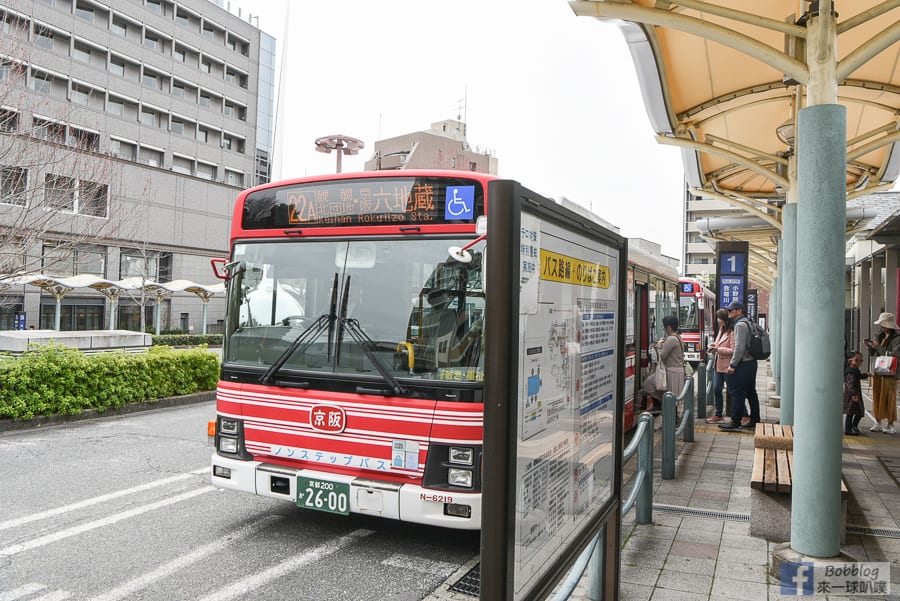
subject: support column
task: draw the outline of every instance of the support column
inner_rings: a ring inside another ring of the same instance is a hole
[[[885,249],[885,262],[886,274],[885,283],[886,305],[886,311],[892,312],[896,315],[900,315],[900,294],[898,294],[898,279],[900,279],[900,266],[898,266],[898,255],[900,252],[897,247],[889,247]]]
[[[781,286],[780,267],[782,263],[782,239],[777,242],[777,257],[778,273],[775,278],[772,297],[770,297],[770,307],[769,311],[772,321],[770,328],[772,333],[773,351],[773,359],[771,363],[773,370],[773,377],[775,385],[775,395],[780,397],[781,393],[781,335],[782,329],[781,318],[783,309],[783,305],[781,297]]]
[[[781,308],[781,370],[782,380],[781,389],[781,408],[780,417],[782,425],[794,425],[795,353],[797,299],[796,295],[797,289],[797,203],[788,203],[783,206],[782,219],[782,254],[780,279],[781,285]]]
[[[859,309],[858,316],[859,323],[858,327],[857,346],[858,349],[866,349],[862,341],[866,338],[872,338],[872,313],[871,308],[873,304],[873,299],[871,283],[871,260],[866,260],[860,263],[857,282],[858,284],[856,291],[856,305]]]
[[[888,305],[885,302],[885,289],[882,275],[882,271],[884,267],[884,257],[879,252],[871,257],[871,286],[872,290],[871,299],[871,311],[872,321],[875,321],[881,312],[891,310],[884,308]]]
[[[836,104],[818,104],[799,111],[797,245],[804,251],[797,254],[796,325],[795,424],[791,528],[791,548],[801,554],[817,557],[834,557],[840,553],[840,497],[842,438],[841,412],[842,398],[843,337],[841,328],[822,325],[843,323],[844,288],[834,284],[843,280],[846,220],[846,108]]]

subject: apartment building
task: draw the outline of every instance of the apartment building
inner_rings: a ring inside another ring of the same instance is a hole
[[[66,276],[87,273],[114,280],[136,277],[162,282],[184,279],[203,284],[216,283],[208,260],[227,255],[229,226],[234,200],[240,189],[270,181],[274,117],[275,40],[217,2],[197,0],[0,0],[0,277],[26,273]],[[109,300],[89,288],[63,292],[61,330],[120,328],[139,330],[142,306],[147,327],[153,324],[157,312],[153,303],[132,294],[120,297],[115,324],[109,324]],[[24,323],[40,328],[52,328],[57,299],[53,294],[31,285],[0,289],[0,330]],[[191,293],[179,293],[162,302],[161,328],[201,332],[202,303]],[[224,316],[224,299],[212,299],[206,313],[211,332]]]
[[[458,120],[449,119],[433,123],[429,130],[411,133],[375,142],[372,158],[365,163],[364,170],[431,169],[448,169],[470,171],[494,174],[498,174],[498,160],[492,153],[471,147],[466,138],[466,124]]]

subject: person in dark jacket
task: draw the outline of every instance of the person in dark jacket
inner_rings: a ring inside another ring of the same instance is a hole
[[[845,435],[860,435],[858,424],[864,415],[861,386],[861,380],[868,378],[868,374],[860,371],[859,367],[864,357],[857,351],[852,351],[846,354],[847,363],[844,373],[843,404],[843,412],[845,416]]]

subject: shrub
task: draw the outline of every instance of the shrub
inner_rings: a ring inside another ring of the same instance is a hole
[[[0,418],[29,419],[36,415],[73,414],[91,408],[101,411],[111,408],[118,408],[130,402],[148,401],[215,389],[218,380],[219,366],[217,357],[203,348],[179,351],[164,346],[152,347],[145,354],[130,354],[120,351],[89,356],[60,344],[54,343],[32,347],[19,358],[0,361]]]
[[[153,336],[153,345],[178,346],[198,346],[202,345],[217,346],[222,345],[223,337],[221,334],[209,334],[205,335],[185,334],[162,334],[157,336]]]

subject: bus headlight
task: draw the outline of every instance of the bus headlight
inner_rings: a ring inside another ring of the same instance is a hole
[[[449,468],[448,473],[448,482],[451,486],[455,486],[467,488],[471,488],[473,481],[473,474],[471,470],[467,469]]]
[[[238,420],[226,418],[223,417],[219,419],[219,430],[222,434],[226,434],[235,435],[238,433]]]
[[[219,451],[226,453],[234,454],[238,452],[238,443],[237,439],[233,438],[219,437]]]
[[[474,449],[469,447],[457,447],[451,446],[449,449],[449,463],[453,464],[471,466],[473,465],[474,455]]]

